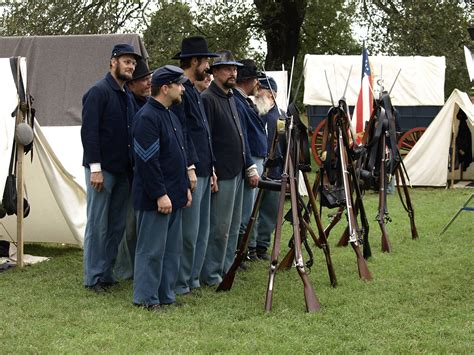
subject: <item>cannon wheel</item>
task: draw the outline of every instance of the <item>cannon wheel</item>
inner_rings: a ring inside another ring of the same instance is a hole
[[[408,154],[420,138],[426,130],[426,128],[422,127],[416,127],[412,129],[411,129],[402,135],[399,140],[398,145],[398,146],[402,160]]]
[[[322,145],[324,129],[327,121],[326,117],[319,123],[313,131],[311,143],[311,149],[313,157],[316,163],[320,166],[322,165],[321,155],[323,151],[323,149]]]

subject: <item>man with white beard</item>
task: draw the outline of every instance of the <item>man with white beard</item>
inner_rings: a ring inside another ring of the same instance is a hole
[[[279,191],[264,190],[254,233],[251,234],[249,245],[249,250],[255,250],[259,260],[269,260],[269,256],[267,251],[271,243],[271,236],[275,228],[278,209]],[[269,158],[271,148],[275,133],[277,129],[277,122],[280,116],[275,100],[277,93],[277,85],[274,79],[269,77],[259,79],[259,88],[255,97],[254,102],[262,121],[266,123],[268,138],[268,154]],[[282,153],[277,143],[274,149],[273,159],[280,162],[276,166],[269,168],[266,177],[273,180],[280,180],[283,170],[283,160]]]

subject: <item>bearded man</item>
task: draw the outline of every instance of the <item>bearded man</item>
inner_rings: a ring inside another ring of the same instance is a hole
[[[199,277],[204,260],[209,235],[211,191],[217,191],[216,176],[213,172],[214,157],[208,120],[200,94],[194,86],[195,82],[206,78],[209,67],[209,58],[218,56],[217,54],[209,52],[206,38],[199,36],[194,36],[183,39],[180,52],[172,58],[180,60],[180,66],[188,80],[183,83],[185,90],[181,104],[172,106],[171,109],[179,118],[186,137],[186,150],[188,162],[188,173],[193,193],[193,203],[191,207],[183,211],[182,217],[183,221],[183,252],[180,263],[180,269],[176,289],[176,294],[187,294],[193,289],[200,287]]]
[[[217,285],[222,281],[222,277],[233,263],[238,237],[241,217],[243,190],[243,177],[245,173],[251,186],[257,186],[259,177],[254,164],[246,159],[246,144],[232,89],[236,85],[237,67],[243,65],[235,60],[231,52],[227,50],[218,52],[219,56],[213,61],[211,68],[214,79],[208,88],[202,93],[202,97],[211,132],[212,144],[215,160],[214,166],[218,181],[218,189],[211,197],[210,230],[207,250],[203,267],[201,273],[201,281],[208,285]]]
[[[134,113],[133,97],[124,83],[132,79],[136,64],[141,57],[130,44],[116,44],[113,49],[110,62],[110,69],[105,78],[99,81],[86,92],[83,98],[81,137],[84,151],[83,159],[87,190],[87,222],[84,240],[84,286],[97,293],[105,292],[110,286],[116,283],[113,272],[118,246],[124,233],[129,193],[129,178],[131,174],[131,144],[129,130]]]
[[[280,192],[276,191],[264,190],[254,231],[251,235],[249,242],[249,250],[255,250],[258,260],[267,260],[270,258],[267,251],[271,243],[271,236],[275,228],[278,211],[278,204]],[[277,85],[274,79],[270,77],[259,78],[259,86],[256,94],[254,100],[255,105],[263,122],[265,122],[268,134],[268,154],[270,154],[271,147],[277,127],[277,122],[281,115],[275,100],[277,93]],[[269,168],[265,177],[274,180],[280,180],[283,170],[283,160],[282,153],[278,144],[274,148],[272,160],[280,162]]]

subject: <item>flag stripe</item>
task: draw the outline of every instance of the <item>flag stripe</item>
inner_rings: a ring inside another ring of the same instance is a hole
[[[362,68],[361,87],[352,119],[352,124],[355,129],[357,137],[357,143],[360,143],[363,131],[365,127],[365,123],[369,120],[373,109],[373,97],[372,92],[370,89],[372,86],[372,81],[370,68],[368,54],[366,49],[364,46],[362,54]]]

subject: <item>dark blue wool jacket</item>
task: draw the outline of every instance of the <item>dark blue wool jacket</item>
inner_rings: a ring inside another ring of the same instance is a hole
[[[134,118],[133,145],[135,162],[133,184],[134,210],[157,210],[157,198],[167,194],[172,203],[173,210],[184,207],[187,201],[187,190],[189,186],[184,145],[184,140],[181,125],[176,115],[153,98],[149,98],[147,102]]]
[[[186,140],[186,150],[188,161],[188,166],[194,164],[196,167],[196,176],[206,177],[211,175],[214,161],[211,138],[208,120],[202,102],[201,96],[189,79],[184,84],[185,90],[182,103],[178,105],[174,105],[170,108],[178,117],[182,125],[185,136],[191,138]]]
[[[90,163],[101,163],[101,168],[112,173],[117,173],[130,172],[131,166],[129,151],[131,145],[129,133],[132,120],[135,113],[135,105],[131,94],[125,86],[123,91],[109,72],[106,77],[98,82],[87,91],[83,97],[81,137],[84,151],[83,160],[83,166],[88,167]]]

